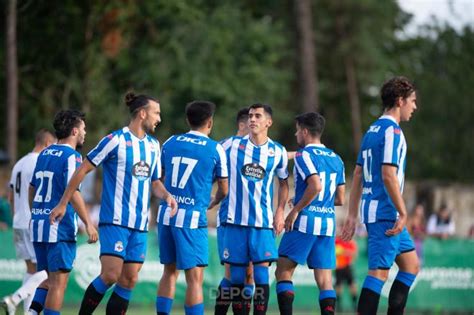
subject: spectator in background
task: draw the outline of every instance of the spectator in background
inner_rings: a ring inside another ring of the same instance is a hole
[[[10,206],[6,196],[4,188],[0,193],[0,231],[8,230],[12,225],[12,214]]]
[[[440,208],[437,213],[432,214],[429,219],[427,225],[427,233],[429,236],[436,237],[442,239],[446,239],[453,236],[455,233],[455,224],[451,212],[447,206],[443,204]]]
[[[352,302],[353,310],[357,310],[357,301],[358,293],[357,286],[354,280],[353,264],[354,260],[357,255],[357,245],[354,239],[347,241],[342,240],[339,236],[336,236],[336,268],[335,275],[336,281],[335,288],[337,296],[336,302],[338,311],[342,311],[341,304],[342,306],[341,299],[343,291],[343,285],[345,282],[349,286]]]
[[[474,224],[472,224],[469,229],[468,232],[468,236],[467,234],[468,239],[472,239],[470,240],[474,239]]]
[[[423,204],[417,204],[410,216],[407,223],[407,227],[409,232],[412,236],[415,244],[415,249],[421,264],[423,260],[423,241],[426,235],[426,229],[425,210]]]

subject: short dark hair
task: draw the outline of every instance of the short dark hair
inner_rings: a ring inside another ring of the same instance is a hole
[[[214,114],[215,108],[215,104],[211,102],[207,101],[194,101],[187,104],[185,111],[188,122],[191,128],[198,128],[203,126],[209,118],[211,118]]]
[[[48,136],[55,137],[55,136],[50,130],[43,128],[39,130],[38,130],[35,136],[35,145],[43,145],[45,144],[48,137]]]
[[[78,127],[81,121],[85,121],[85,114],[77,110],[70,109],[72,110],[63,110],[57,113],[55,116],[53,124],[55,131],[56,136],[58,140],[66,138],[70,136],[73,128]]]
[[[267,113],[271,118],[273,115],[273,111],[271,106],[267,104],[257,103],[250,105],[249,108],[249,112],[252,108],[253,109],[263,108],[265,113]]]
[[[300,127],[301,128],[307,129],[312,136],[316,137],[320,137],[322,134],[324,130],[325,126],[325,118],[320,114],[316,112],[307,112],[309,113],[304,113],[296,116],[295,119],[297,123]]]
[[[381,96],[382,103],[383,109],[389,109],[395,106],[398,98],[400,97],[403,99],[405,99],[411,95],[416,89],[415,85],[407,78],[402,76],[398,76],[391,79],[385,82],[382,87],[380,92]]]
[[[150,96],[143,94],[138,94],[138,95],[133,92],[128,92],[125,96],[125,104],[129,109],[129,110],[133,118],[137,115],[139,109],[143,107],[148,105],[149,101],[153,101],[158,103],[160,102],[156,99]]]
[[[242,122],[246,122],[248,119],[249,113],[249,109],[250,108],[246,107],[241,109],[237,112],[236,119],[236,123],[238,124]]]

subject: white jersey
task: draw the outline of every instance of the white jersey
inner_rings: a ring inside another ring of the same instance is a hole
[[[10,182],[10,186],[14,194],[14,206],[13,229],[28,229],[31,217],[31,213],[28,198],[28,192],[33,173],[39,154],[39,153],[30,152],[16,163],[12,171]]]

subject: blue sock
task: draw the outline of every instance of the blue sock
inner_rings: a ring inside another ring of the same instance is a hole
[[[129,301],[131,297],[132,290],[127,288],[124,288],[116,284],[114,288],[114,292],[119,296],[125,300]]]
[[[319,300],[321,300],[329,298],[336,298],[336,294],[335,290],[321,290],[319,294]]]
[[[380,295],[382,288],[384,284],[384,281],[370,275],[366,275],[368,276],[366,277],[362,287],[365,288],[366,288]]]
[[[46,309],[43,310],[43,314],[46,315],[60,315],[60,311],[58,311],[44,308]]]
[[[156,301],[156,311],[161,313],[170,314],[173,302],[173,299],[166,297],[157,296]]]
[[[279,294],[283,292],[289,292],[293,293],[294,291],[294,287],[292,282],[290,281],[280,281],[279,283],[278,281],[276,288],[277,294]]]
[[[257,285],[260,284],[269,284],[269,267],[267,266],[263,266],[258,265],[254,266],[254,276],[255,282]]]
[[[44,306],[48,290],[44,288],[37,288],[32,302],[36,302],[40,304],[42,306]]]
[[[98,276],[92,282],[92,284],[97,292],[101,294],[105,294],[105,292],[111,287],[105,283],[101,278],[102,277]]]
[[[400,270],[397,274],[395,281],[396,280],[397,280],[401,282],[407,286],[410,287],[413,283],[417,275],[409,273],[401,271]]]
[[[244,288],[242,293],[248,298],[252,297],[254,294],[254,285],[250,284],[246,284],[245,283]]]
[[[221,281],[220,283],[220,287],[223,288],[230,288],[232,284],[230,280],[224,277]]]
[[[185,315],[203,315],[204,313],[204,304],[202,303],[198,304],[197,304],[190,306],[186,306],[185,304]]]

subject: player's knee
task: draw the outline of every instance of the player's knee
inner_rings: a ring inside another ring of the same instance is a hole
[[[114,270],[106,270],[102,272],[101,277],[105,284],[106,283],[108,285],[112,285],[118,281],[120,274],[120,273]]]
[[[138,274],[131,274],[123,277],[121,277],[120,281],[119,281],[123,287],[128,288],[133,288],[138,281]]]

